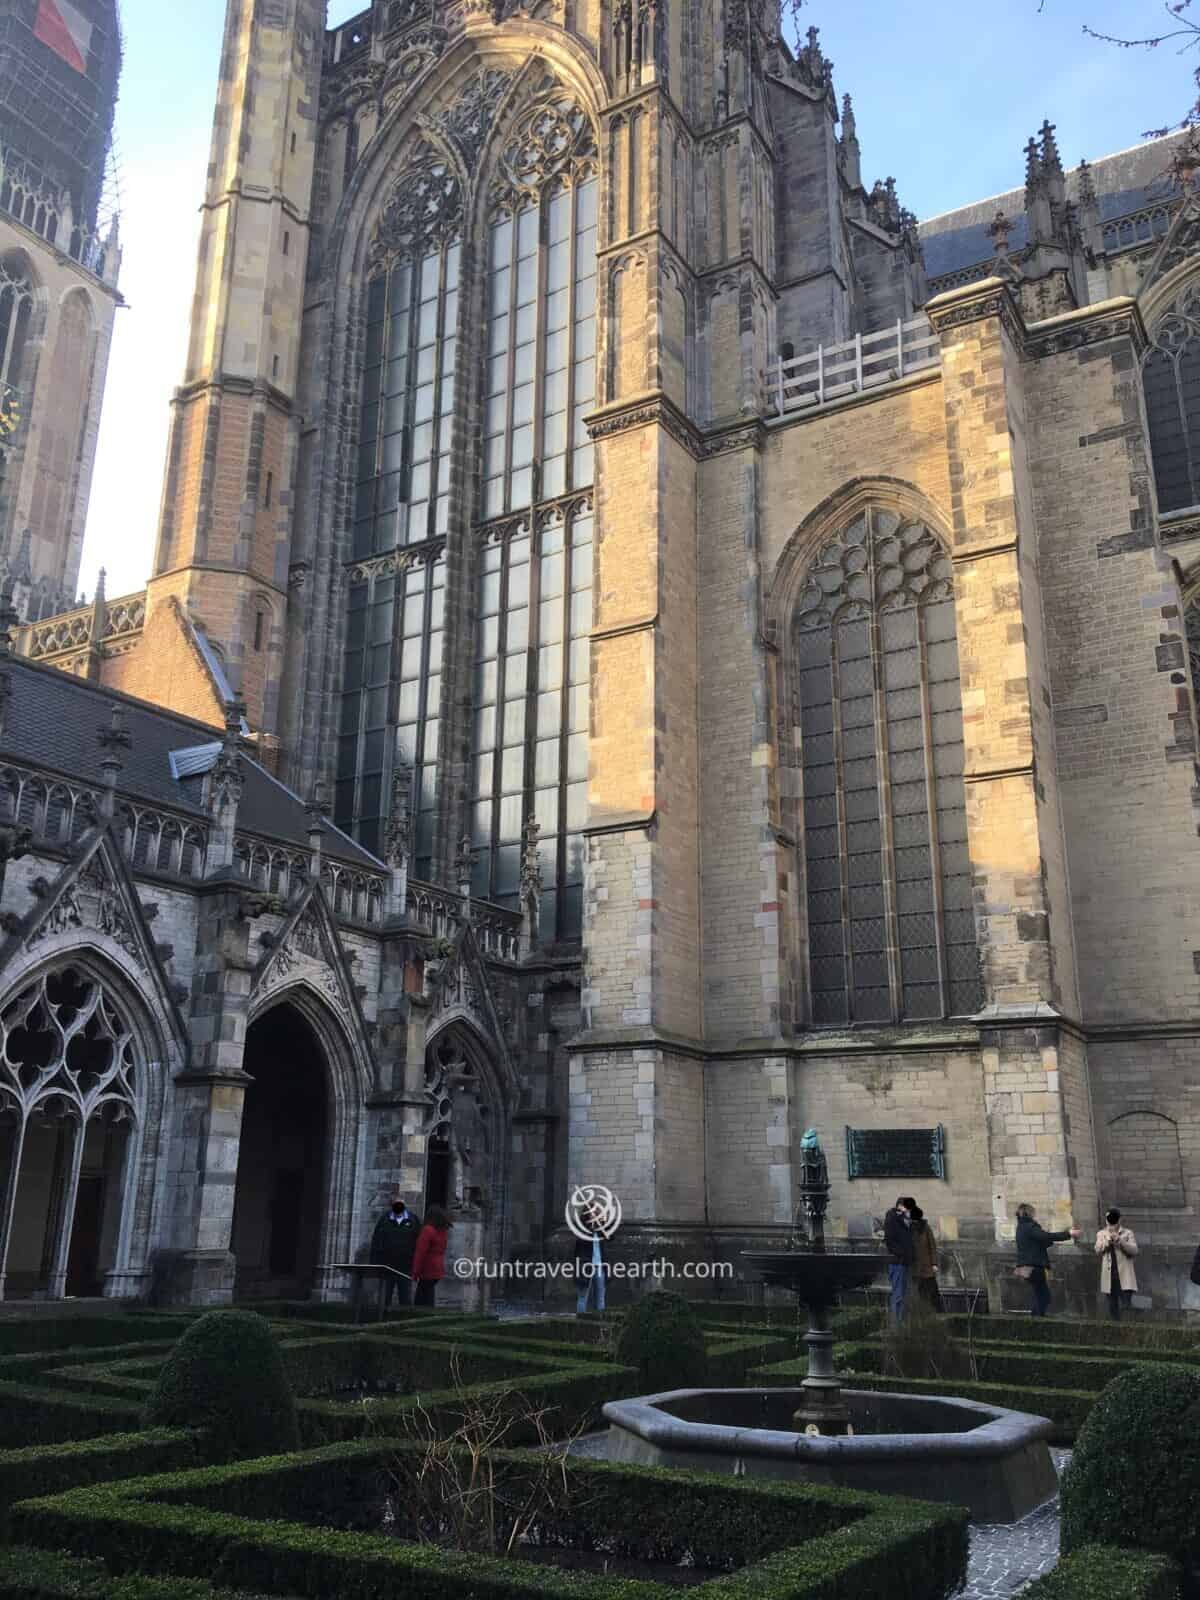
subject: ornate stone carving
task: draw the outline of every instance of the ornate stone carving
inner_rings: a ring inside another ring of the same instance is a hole
[[[45,972],[25,988],[0,1012],[0,1103],[12,1106],[22,1118],[47,1109],[52,1101],[57,1112],[66,1111],[84,1123],[102,1108],[114,1121],[134,1117],[137,1097],[133,1035],[108,993],[89,975],[71,966]]]
[[[411,846],[411,827],[410,808],[412,781],[412,770],[402,759],[398,758],[393,775],[391,801],[385,839],[385,859],[388,865],[396,870],[402,869],[408,862]]]
[[[451,106],[433,118],[434,125],[454,144],[469,171],[473,170],[493,125],[496,110],[511,81],[510,75],[497,69],[483,69],[472,79]]]
[[[903,522],[895,512],[875,510],[861,514],[843,534],[820,549],[809,568],[807,581],[797,605],[797,626],[802,629],[822,628],[837,620],[869,617],[873,612],[931,603],[953,597],[952,562],[938,538],[920,522]]]
[[[44,917],[27,940],[27,947],[32,949],[48,937],[62,933],[91,928],[113,939],[143,971],[147,965],[146,952],[123,898],[101,853],[97,852],[91,858],[75,880],[66,884]]]
[[[391,259],[415,256],[456,235],[461,227],[463,200],[460,183],[448,167],[426,147],[416,155],[416,162],[398,180],[382,210],[368,258],[368,272],[386,266]]]
[[[493,188],[494,203],[502,207],[515,207],[533,198],[546,183],[576,183],[595,173],[597,157],[595,137],[590,118],[569,94],[555,86],[554,91],[523,112],[501,155],[498,175]]]

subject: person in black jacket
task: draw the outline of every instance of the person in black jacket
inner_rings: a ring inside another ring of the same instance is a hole
[[[887,1212],[884,1219],[884,1233],[885,1245],[891,1257],[888,1270],[891,1288],[890,1307],[893,1320],[898,1323],[903,1320],[914,1258],[914,1244],[910,1219],[917,1203],[913,1197],[899,1197],[894,1207]]]
[[[384,1309],[389,1308],[394,1293],[400,1308],[410,1304],[413,1257],[421,1225],[419,1219],[410,1212],[402,1199],[398,1199],[378,1222],[373,1233],[370,1258],[372,1263],[394,1269],[384,1275]]]
[[[1049,1264],[1048,1247],[1056,1243],[1080,1238],[1081,1231],[1078,1227],[1052,1232],[1046,1230],[1037,1222],[1035,1208],[1028,1203],[1017,1206],[1016,1240],[1018,1273],[1030,1283],[1032,1300],[1031,1314],[1036,1317],[1046,1317],[1051,1297],[1046,1275]]]

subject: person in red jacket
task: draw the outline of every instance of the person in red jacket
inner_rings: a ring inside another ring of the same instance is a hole
[[[414,1306],[434,1307],[437,1283],[445,1276],[445,1258],[451,1222],[446,1212],[441,1207],[433,1206],[429,1210],[417,1241],[412,1263],[412,1276],[416,1283]]]

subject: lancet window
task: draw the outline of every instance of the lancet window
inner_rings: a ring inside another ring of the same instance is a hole
[[[583,418],[595,406],[596,192],[594,137],[589,119],[567,96],[552,95],[525,114],[503,151],[494,190],[495,211],[490,230],[483,506],[486,519],[592,484],[592,449]]]
[[[501,148],[493,180],[488,263],[488,325],[484,377],[483,542],[479,553],[472,777],[476,892],[503,905],[517,904],[524,832],[531,819],[538,824],[543,895],[539,927],[543,940],[578,940],[582,926],[583,830],[587,817],[589,639],[592,617],[592,449],[584,418],[594,409],[597,179],[594,135],[588,116],[552,82],[522,115]]]
[[[33,305],[33,285],[17,258],[0,259],[0,391],[6,385],[14,389],[20,388]]]
[[[868,508],[817,554],[794,614],[791,643],[803,790],[803,833],[811,1021],[817,1024],[880,1023],[970,1014],[982,1003],[966,829],[962,716],[951,563],[939,540],[928,528],[886,509]]]
[[[453,445],[462,198],[460,185],[443,162],[428,155],[403,176],[385,206],[373,244],[368,275],[365,368],[356,479],[353,553],[356,559],[444,534],[448,526],[451,459]]]
[[[1200,285],[1192,285],[1181,294],[1172,308],[1158,321],[1143,367],[1146,408],[1159,511],[1162,515],[1200,506]]]

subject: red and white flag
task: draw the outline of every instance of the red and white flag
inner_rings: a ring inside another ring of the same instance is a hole
[[[38,0],[38,10],[34,31],[36,37],[76,71],[82,74],[86,72],[94,25],[68,0]]]

